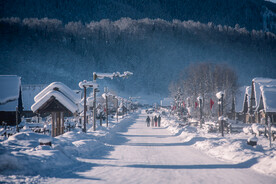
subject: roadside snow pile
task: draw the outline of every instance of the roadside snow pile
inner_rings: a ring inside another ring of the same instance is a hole
[[[244,127],[243,130],[244,133],[247,134],[251,134],[253,132],[251,127],[247,126],[249,127]]]
[[[77,128],[72,131],[64,133],[65,134],[52,138],[43,134],[38,134],[26,129],[21,132],[9,137],[9,138],[0,142],[0,183],[2,178],[16,175],[33,176],[37,175],[55,177],[57,173],[59,173],[69,167],[77,167],[82,163],[81,158],[86,158],[101,157],[104,152],[109,150],[113,146],[108,144],[108,141],[116,134],[115,130],[119,130],[129,124],[134,117],[135,119],[135,114],[126,116],[124,119],[120,119],[118,123],[113,121],[109,121],[109,127],[97,127],[98,130],[94,132],[91,127],[86,133],[82,133],[81,129]],[[45,145],[41,145],[49,142],[50,141],[52,146]],[[99,156],[99,150],[101,151]]]
[[[260,132],[264,131],[262,126],[256,125],[252,125],[252,127],[244,127],[243,132],[234,134],[226,134],[225,137],[221,137],[221,134],[217,133],[207,133],[205,129],[200,129],[194,126],[189,126],[187,122],[185,126],[178,126],[177,118],[169,117],[163,117],[162,124],[174,135],[178,135],[181,140],[187,144],[192,146],[203,151],[209,155],[217,158],[224,161],[233,162],[240,165],[242,167],[250,167],[258,171],[268,175],[272,175],[276,176],[276,141],[272,142],[272,149],[269,148],[269,142],[267,138],[263,136],[258,136],[258,141],[256,146],[252,146],[247,144],[247,139],[253,135],[247,135],[244,133],[249,133],[253,130]]]
[[[252,126],[252,131],[257,135],[262,135],[260,134],[265,132],[265,126],[260,124],[255,123],[253,124],[252,124],[251,128]]]

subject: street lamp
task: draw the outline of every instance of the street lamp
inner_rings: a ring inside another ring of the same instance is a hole
[[[200,116],[200,128],[202,128],[203,119],[202,116],[203,112],[202,111],[203,106],[202,108],[203,104],[202,106],[203,102],[203,97],[201,96],[200,95],[197,99],[199,102]]]
[[[223,137],[224,135],[224,131],[223,133],[224,129],[224,125],[223,110],[223,101],[224,93],[225,92],[221,91],[217,93],[216,92],[216,96],[219,100],[219,119],[221,126],[221,131]]]
[[[119,73],[121,72],[107,73],[99,73],[93,72],[93,82],[97,83],[96,82],[96,79],[101,79],[108,78],[113,79],[114,77],[118,77],[127,78],[132,75],[133,75],[133,73],[128,71],[126,71],[122,74]],[[93,88],[94,101],[93,106],[94,107],[93,110],[93,115],[94,113],[93,120],[93,126],[94,124],[93,129],[95,132],[96,128],[96,115],[95,117],[96,113],[96,91],[97,93],[96,89]]]
[[[87,102],[86,97],[87,99],[86,95],[87,97],[86,92],[87,88],[92,87],[94,91],[97,87],[98,89],[98,85],[97,83],[92,81],[88,81],[84,80],[84,81],[79,82],[79,87],[82,89],[84,89],[84,123],[83,132],[86,132],[86,124],[87,120],[86,113],[87,109],[86,100]],[[95,128],[95,125],[93,125],[94,127],[92,128]],[[95,116],[95,114],[92,115]]]
[[[108,87],[104,88],[104,94],[103,92],[102,96],[106,101],[106,124],[108,128],[108,98],[110,95],[108,92],[108,88],[106,88]]]

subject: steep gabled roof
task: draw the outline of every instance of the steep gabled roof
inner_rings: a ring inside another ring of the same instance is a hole
[[[261,89],[260,91],[261,86],[267,86],[276,85],[276,79],[266,78],[255,78],[251,81],[253,81],[254,94],[255,102],[255,106],[258,107],[259,105],[259,101],[261,94]]]
[[[46,86],[47,85],[22,85],[22,96],[24,111],[31,111],[31,106],[35,103],[34,98],[34,97],[42,91]]]
[[[4,104],[10,101],[13,101],[18,99],[19,98],[19,94],[21,85],[21,77],[19,77],[15,75],[0,75],[0,89],[1,87],[0,94],[0,104]]]
[[[31,108],[33,112],[36,112],[40,110],[44,107],[47,102],[53,98],[56,100],[68,110],[73,114],[78,111],[78,107],[75,103],[62,93],[61,92],[52,90],[47,93],[37,101],[35,102],[37,103],[33,104]]]
[[[260,87],[261,97],[263,97],[259,99],[259,104],[258,109],[261,110],[260,108],[263,108],[265,112],[276,112],[276,86],[262,86]],[[264,107],[261,107],[262,106]]]
[[[247,104],[249,108],[250,95],[251,93],[251,87],[249,86],[244,86],[239,88],[236,94],[235,105],[235,111],[238,112],[244,112],[244,107],[246,99],[247,97]]]
[[[75,103],[79,103],[81,99],[79,97],[74,91],[64,84],[60,82],[54,82],[52,83],[44,89],[38,94],[35,96],[34,101],[36,102],[40,100],[40,98],[41,98],[50,91],[54,90],[58,91],[68,98]]]
[[[7,111],[5,112],[15,111],[17,106],[20,106],[19,101],[21,86],[21,77],[14,75],[0,75],[0,111]]]

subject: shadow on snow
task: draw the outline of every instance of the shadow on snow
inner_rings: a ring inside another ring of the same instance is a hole
[[[123,167],[137,168],[154,169],[244,169],[249,168],[255,164],[257,163],[257,158],[253,158],[244,162],[236,164],[218,164],[200,165],[145,165],[141,164],[127,165]]]

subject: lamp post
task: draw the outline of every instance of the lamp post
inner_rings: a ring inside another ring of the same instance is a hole
[[[118,98],[120,97],[114,96],[113,97],[113,98],[116,102],[116,111],[117,121],[118,123],[118,111],[119,107]]]
[[[99,79],[109,78],[112,79],[115,77],[118,77],[127,78],[132,75],[133,75],[133,73],[128,71],[126,71],[122,74],[119,73],[121,72],[107,73],[99,73],[93,72],[93,82],[97,83],[96,82],[96,80]],[[96,128],[96,91],[97,93],[96,89],[93,88],[94,99],[93,106],[93,129],[95,132]]]
[[[19,114],[18,109],[18,107],[16,107],[16,132],[19,132],[18,121],[19,121],[18,118],[18,112]]]
[[[221,132],[223,137],[224,135],[224,124],[223,109],[223,101],[224,93],[225,92],[221,91],[217,93],[216,96],[219,100],[219,117],[220,115],[219,119],[221,126]],[[221,112],[220,110],[221,108]]]
[[[106,86],[104,89],[104,94],[103,92],[102,97],[105,99],[106,103],[106,124],[108,128],[108,96],[109,96],[108,92],[108,88]]]
[[[93,89],[93,91],[97,89],[95,88],[98,88],[98,84],[96,82],[92,81],[88,81],[84,80],[84,81],[79,82],[79,87],[82,89],[84,89],[84,123],[83,132],[86,132],[86,123],[87,119],[86,115],[87,107],[86,103],[87,99],[86,99],[87,97],[86,92],[87,88],[92,87]],[[93,124],[93,128],[95,131],[95,124]],[[95,110],[95,109],[96,108],[92,109]]]
[[[200,128],[202,128],[203,121],[202,114],[203,114],[202,109],[203,100],[202,96],[199,96],[197,99],[199,102],[200,116]]]

